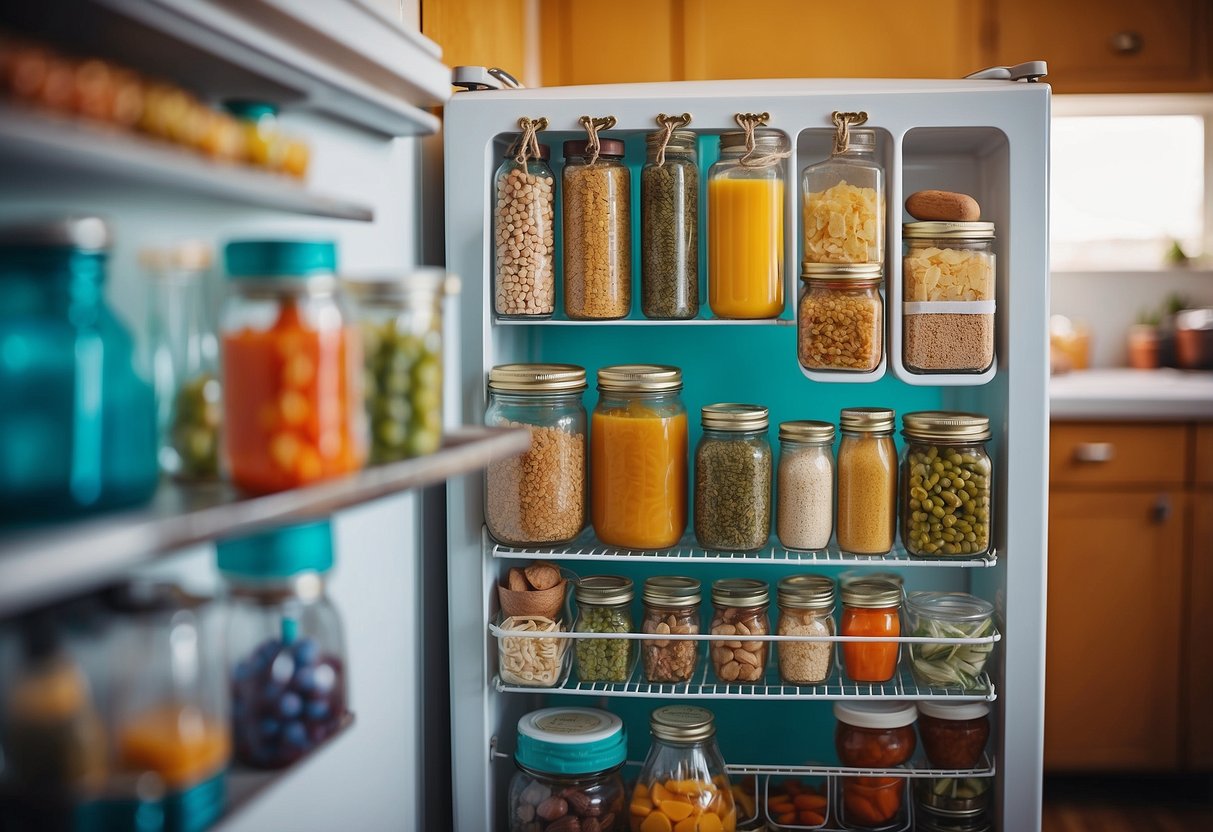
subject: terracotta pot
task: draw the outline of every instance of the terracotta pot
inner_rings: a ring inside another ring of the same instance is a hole
[[[1148,325],[1133,325],[1128,332],[1128,360],[1129,366],[1135,369],[1155,369],[1159,367],[1160,359],[1160,339],[1156,328]]]

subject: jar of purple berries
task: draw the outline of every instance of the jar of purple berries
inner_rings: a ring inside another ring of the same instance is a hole
[[[269,769],[284,767],[298,760],[338,731],[346,718],[347,696],[344,641],[340,616],[325,592],[325,581],[334,561],[331,521],[326,520],[286,526],[253,536],[218,543],[218,566],[228,586],[227,657],[231,689],[232,736],[236,759],[250,766]]]

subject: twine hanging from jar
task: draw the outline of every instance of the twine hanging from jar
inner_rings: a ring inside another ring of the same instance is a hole
[[[614,127],[616,123],[616,118],[610,115],[598,118],[593,118],[587,115],[579,117],[579,123],[586,129],[589,154],[588,164],[593,165],[598,160],[600,151],[600,142],[598,134],[598,130],[608,130]]]
[[[859,126],[867,122],[868,116],[867,112],[847,112],[835,111],[830,115],[836,129],[832,156],[847,152],[850,142],[850,127]]]
[[[518,122],[519,127],[523,132],[518,141],[515,160],[518,165],[525,166],[528,157],[537,159],[541,157],[537,136],[538,132],[547,128],[549,122],[544,116],[533,120],[527,117],[521,117]]]
[[[758,154],[755,133],[757,127],[765,126],[770,117],[769,112],[761,113],[736,113],[734,119],[745,135],[745,153],[739,160],[739,164],[744,167],[755,168],[762,168],[774,166],[792,155],[790,151],[768,151]]]
[[[670,116],[661,112],[656,118],[656,122],[661,129],[661,141],[657,149],[655,160],[657,166],[664,166],[666,149],[675,130],[689,125],[691,121],[691,116],[688,112],[681,115]]]

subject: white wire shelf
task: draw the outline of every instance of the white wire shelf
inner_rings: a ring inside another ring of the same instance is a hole
[[[605,320],[573,320],[565,318],[508,318],[494,317],[494,324],[512,326],[573,326],[577,327],[628,326],[671,326],[675,327],[692,326],[796,326],[795,320],[779,318],[749,319],[732,319],[701,317],[675,320],[638,318],[629,318]]]
[[[768,634],[750,634],[743,636],[724,636],[707,632],[691,634],[658,634],[638,632],[608,633],[563,630],[545,631],[505,629],[495,622],[489,622],[489,633],[497,638],[508,637],[550,639],[632,640],[691,641],[725,641],[736,640],[769,642],[834,643],[865,643],[869,642],[890,643],[962,645],[971,644],[992,644],[1001,641],[1001,633],[996,630],[985,636],[971,637],[887,636],[853,636],[839,635],[817,636]]]

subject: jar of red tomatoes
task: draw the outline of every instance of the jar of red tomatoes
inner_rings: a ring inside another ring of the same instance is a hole
[[[842,586],[843,617],[841,621],[840,636],[855,636],[899,638],[901,631],[899,611],[902,603],[902,589],[898,584],[883,579],[869,578],[852,581]],[[843,642],[842,649],[846,676],[856,682],[879,683],[890,681],[896,674],[899,655],[899,641],[873,641],[869,642]]]
[[[918,704],[919,716],[919,730],[926,755],[933,766],[945,769],[974,769],[980,761],[990,733],[989,706],[982,702],[950,703],[924,700]]]
[[[230,289],[222,320],[222,347],[225,457],[232,481],[245,490],[262,493],[279,491],[347,474],[362,468],[366,455],[366,436],[362,397],[362,368],[360,342],[337,294],[335,244],[327,241],[235,241],[226,246],[225,257]]]

